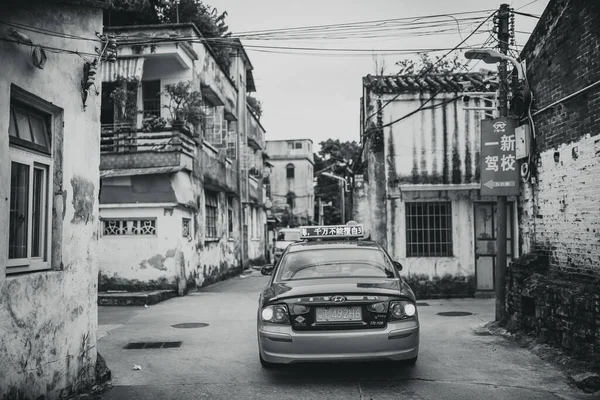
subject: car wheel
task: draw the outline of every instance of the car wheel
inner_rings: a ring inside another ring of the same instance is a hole
[[[262,357],[263,356],[259,354],[259,356],[260,362],[262,367],[266,369],[271,369],[276,366],[275,365],[275,364],[265,361]]]
[[[418,356],[413,357],[415,358],[408,359],[403,361],[404,364],[407,365],[411,365],[411,366],[416,364],[418,357]]]

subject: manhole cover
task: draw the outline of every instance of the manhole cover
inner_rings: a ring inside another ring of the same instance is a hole
[[[172,325],[172,327],[177,328],[201,328],[209,326],[209,324],[205,323],[182,323],[178,324]]]
[[[416,305],[419,306],[429,306],[429,303],[425,302],[417,302]]]
[[[437,313],[437,315],[451,317],[468,316],[473,314],[469,312],[459,311],[450,311],[448,312],[443,312]]]
[[[136,342],[128,343],[123,349],[149,349],[170,348],[180,348],[182,344],[181,340],[177,342]]]

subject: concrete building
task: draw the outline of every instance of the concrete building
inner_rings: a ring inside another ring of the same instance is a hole
[[[253,91],[252,66],[240,43],[234,42],[237,53],[228,70],[218,64],[210,47],[200,41],[201,35],[193,24],[169,24],[165,25],[113,27],[106,28],[106,32],[115,35],[120,44],[116,64],[101,73],[104,86],[101,166],[102,190],[100,200],[101,225],[100,240],[100,290],[119,289],[133,290],[176,289],[181,295],[191,288],[205,285],[239,272],[249,259],[264,257],[264,204],[262,176],[264,143],[264,130],[247,110],[246,97],[248,91]],[[196,97],[197,104],[187,110],[187,123],[176,121],[174,105],[181,98],[166,94],[175,84],[189,84],[184,92]],[[132,112],[122,112],[129,107]]]
[[[97,356],[96,347],[97,313],[97,244],[99,171],[100,97],[82,87],[87,60],[91,61],[100,42],[95,33],[101,33],[104,2],[83,0],[38,2],[8,1],[0,11],[0,58],[2,66],[0,82],[0,196],[2,203],[0,210],[0,399],[46,398],[55,399],[82,390],[94,382]]]
[[[363,79],[362,113],[361,118],[363,151],[362,156],[362,170],[356,171],[353,207],[353,218],[363,224],[368,235],[387,247],[390,255],[404,266],[404,273],[425,291],[444,292],[450,290],[456,294],[471,295],[476,291],[492,291],[494,287],[495,241],[495,199],[482,197],[479,193],[479,142],[480,122],[485,116],[483,111],[472,110],[473,107],[491,106],[497,90],[497,76],[485,73],[459,73],[444,75],[431,75],[419,80],[414,76],[368,76]],[[516,253],[516,243],[511,240],[509,246],[509,257]],[[510,213],[511,234],[515,228],[515,213]],[[405,116],[401,121],[390,123]]]
[[[296,139],[294,140],[267,140],[267,152],[270,162],[273,166],[269,182],[270,184],[271,197],[273,201],[272,212],[281,222],[283,226],[313,225],[314,219],[314,156],[312,139]]]
[[[528,82],[534,99],[531,109],[531,117],[523,120],[522,125],[530,128],[533,138],[530,154],[530,175],[522,182],[519,203],[519,240],[524,256],[508,267],[507,292],[508,313],[512,321],[511,327],[522,329],[537,335],[540,342],[554,344],[566,351],[583,358],[600,360],[600,212],[598,208],[600,193],[600,59],[592,49],[597,49],[600,37],[597,27],[600,20],[600,4],[592,0],[573,1],[551,0],[520,55],[526,61]]]

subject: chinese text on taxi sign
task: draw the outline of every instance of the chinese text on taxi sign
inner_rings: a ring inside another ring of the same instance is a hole
[[[302,238],[321,238],[332,237],[330,238],[338,237],[342,238],[353,237],[363,237],[363,227],[360,225],[346,226],[348,225],[340,225],[338,226],[310,226],[301,228],[301,234]]]
[[[519,195],[520,173],[520,169],[516,157],[516,144],[515,129],[517,126],[517,120],[508,118],[501,118],[497,119],[488,119],[482,120],[481,127],[481,195],[503,196],[512,195]]]

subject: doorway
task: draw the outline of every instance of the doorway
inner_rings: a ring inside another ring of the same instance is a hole
[[[497,262],[497,206],[495,202],[483,202],[474,204],[475,242],[475,260],[476,290],[480,292],[490,292],[495,290],[495,270]],[[507,263],[511,262],[513,257],[513,202],[507,202]]]

